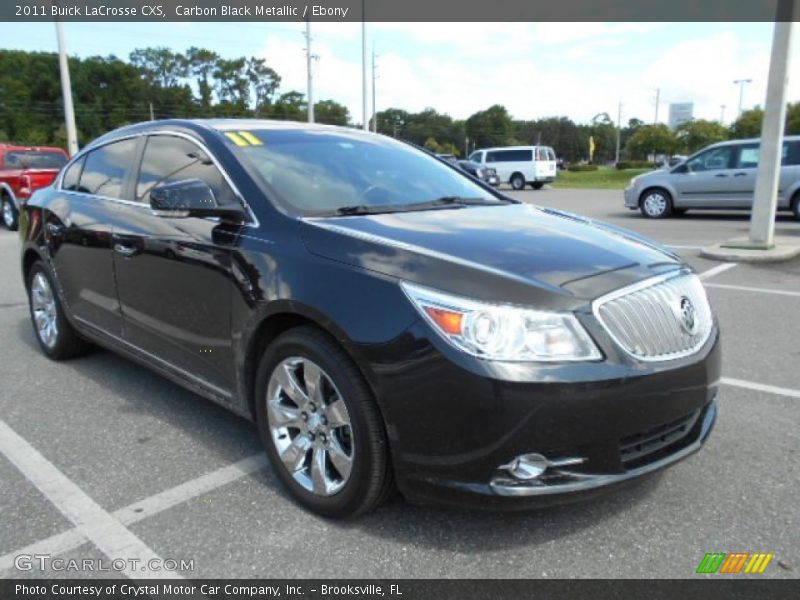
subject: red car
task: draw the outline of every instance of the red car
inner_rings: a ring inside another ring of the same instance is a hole
[[[17,229],[20,203],[30,197],[33,192],[50,184],[68,160],[68,155],[63,149],[54,147],[26,146],[19,146],[0,144],[0,200],[2,204],[2,221],[8,229],[13,231]]]

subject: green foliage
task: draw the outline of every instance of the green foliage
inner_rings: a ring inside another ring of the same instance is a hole
[[[743,111],[741,115],[730,125],[730,139],[741,139],[746,138],[759,137],[761,133],[761,125],[764,112],[759,106],[754,109]]]
[[[460,151],[455,145],[449,142],[439,143],[434,137],[430,137],[425,141],[424,146],[433,152],[439,154],[451,154],[457,157],[460,156]]]
[[[680,141],[675,134],[664,124],[641,126],[631,137],[628,141],[625,147],[626,155],[630,158],[636,160],[643,160],[647,158],[648,154],[662,154],[671,155],[677,152],[681,145]]]
[[[795,135],[800,134],[800,102],[796,102],[796,103],[788,105],[787,110],[785,135]]]
[[[650,169],[656,167],[655,163],[650,162],[645,160],[628,160],[626,161],[620,161],[616,163],[616,169],[620,170],[639,169]]]
[[[716,121],[712,121],[699,119],[693,119],[678,126],[675,132],[676,137],[680,141],[682,150],[687,153],[690,154],[711,144],[727,140],[729,133],[728,129]]]
[[[486,147],[510,145],[514,142],[514,124],[506,108],[500,105],[494,105],[485,110],[474,113],[466,120],[466,135],[480,147]]]
[[[568,167],[568,170],[572,172],[582,172],[597,171],[600,167],[596,164],[573,164]]]

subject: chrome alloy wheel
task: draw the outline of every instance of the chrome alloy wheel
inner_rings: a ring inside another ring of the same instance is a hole
[[[355,449],[350,418],[344,400],[330,378],[318,365],[306,358],[290,356],[277,365],[270,377],[267,392],[267,416],[271,437],[281,462],[297,483],[310,492],[320,496],[332,496],[344,487],[351,474]]]
[[[2,205],[3,219],[4,223],[8,229],[12,228],[14,224],[14,209],[11,201],[7,199],[2,200]]]
[[[663,193],[659,192],[650,192],[644,199],[643,203],[644,209],[648,216],[653,217],[659,217],[665,213],[667,209],[667,200]]]
[[[55,345],[58,337],[57,320],[57,309],[54,294],[47,277],[39,271],[34,277],[31,286],[31,302],[34,322],[37,334],[42,343],[48,348],[52,349]]]

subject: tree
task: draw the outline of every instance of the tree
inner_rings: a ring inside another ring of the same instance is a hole
[[[729,130],[718,122],[700,119],[693,119],[683,123],[676,128],[675,135],[682,145],[684,151],[690,154],[708,145],[728,139]]]
[[[307,103],[304,94],[296,91],[291,91],[281,95],[272,106],[272,112],[271,116],[276,119],[301,121],[307,119]]]
[[[350,120],[349,110],[345,106],[338,103],[333,100],[322,100],[314,104],[315,121],[321,123],[344,126],[348,125]]]
[[[268,105],[279,87],[281,79],[277,72],[266,65],[266,60],[259,58],[251,57],[246,63],[245,69],[246,75],[252,90],[255,102],[255,112],[257,117],[261,108]]]
[[[130,55],[130,63],[139,69],[145,79],[152,85],[159,85],[164,88],[176,86],[181,78],[185,77],[187,73],[187,62],[186,57],[165,47],[135,49]]]
[[[785,133],[787,135],[795,135],[800,134],[800,101],[792,104],[790,103],[787,108],[786,126]]]
[[[733,139],[740,139],[760,136],[761,132],[761,125],[763,117],[763,110],[759,106],[752,109],[743,111],[739,117],[730,125],[730,137]]]
[[[217,53],[204,48],[190,47],[186,53],[187,68],[190,73],[196,77],[202,107],[207,110],[211,109],[213,88],[210,82],[212,75],[216,68],[216,63],[220,58]]]
[[[655,125],[647,125],[640,127],[636,133],[632,135],[625,148],[626,153],[629,158],[642,160],[647,159],[649,154],[663,154],[670,155],[675,153],[680,146],[680,143],[673,132],[664,124],[659,124]]]
[[[506,108],[501,105],[494,105],[487,109],[475,113],[466,120],[466,134],[479,146],[500,146],[512,144],[514,129],[513,122]]]

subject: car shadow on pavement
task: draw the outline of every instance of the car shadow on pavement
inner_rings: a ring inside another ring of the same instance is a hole
[[[612,494],[560,506],[513,512],[481,511],[411,504],[397,494],[384,506],[374,512],[351,521],[324,521],[327,527],[437,549],[476,553],[488,550],[540,544],[575,533],[625,511],[651,494],[658,484],[659,473],[632,483]],[[250,422],[162,377],[146,368],[106,350],[96,349],[84,357],[62,363],[106,389],[119,405],[118,410],[129,415],[144,414],[180,429],[223,462],[233,462],[263,451],[255,426]],[[251,474],[252,479],[301,513],[305,510],[293,502],[270,468]],[[40,352],[27,318],[20,318],[16,328],[17,340],[36,353]],[[308,518],[319,519],[308,513]]]

